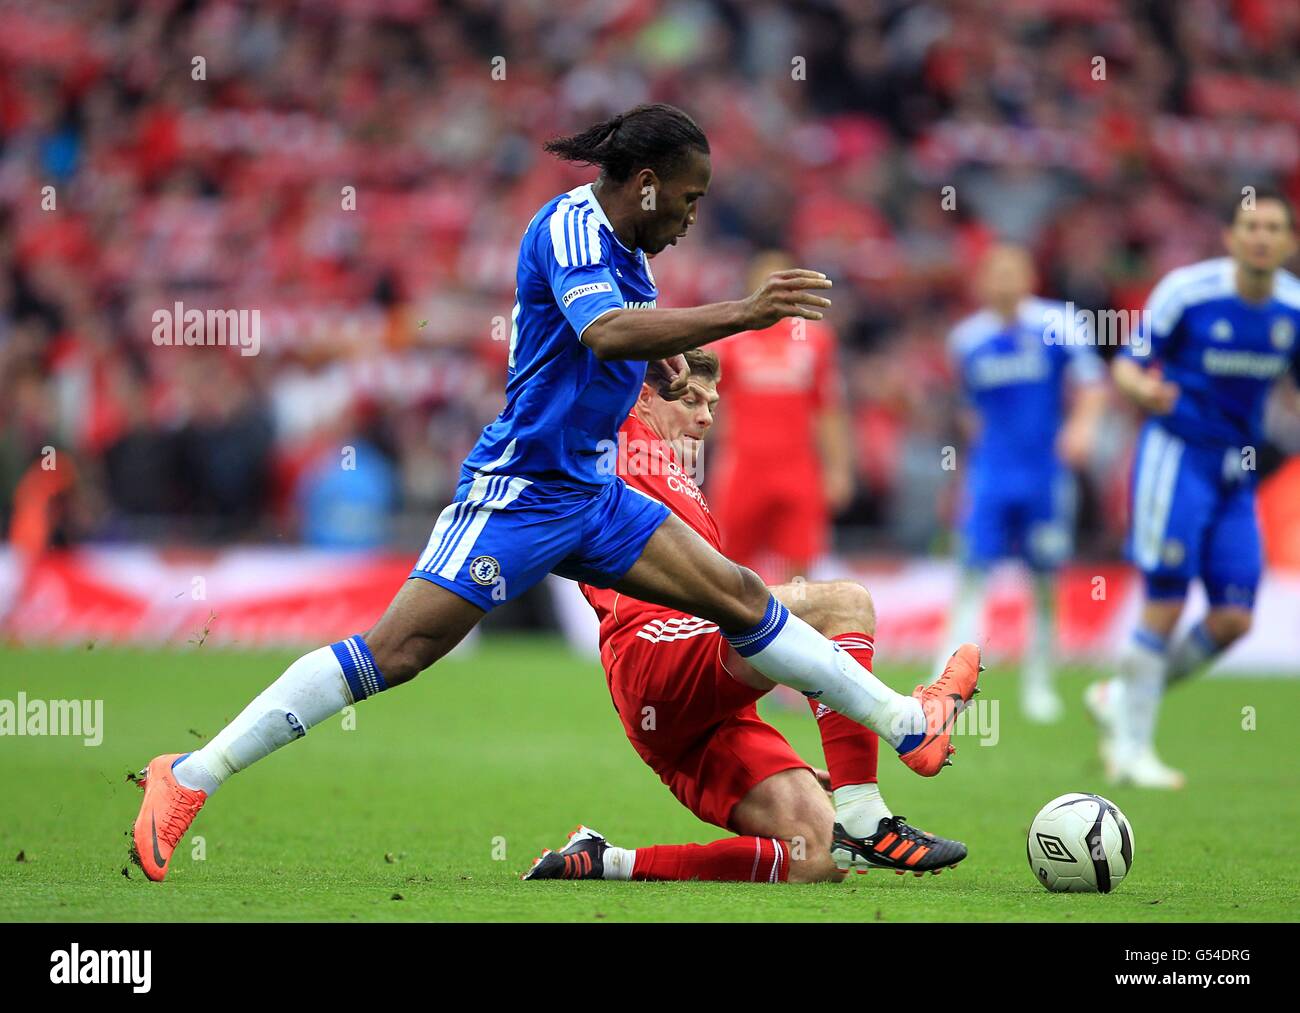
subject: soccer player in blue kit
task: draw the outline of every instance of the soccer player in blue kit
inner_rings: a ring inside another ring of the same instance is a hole
[[[551,141],[546,148],[564,160],[600,167],[598,179],[547,201],[524,230],[517,269],[505,408],[486,428],[465,462],[453,503],[439,516],[425,551],[384,615],[370,631],[318,649],[297,660],[206,745],[192,753],[157,755],[140,775],[145,796],[133,830],[132,857],[153,881],[165,878],[171,855],[204,803],[225,780],[349,705],[410,680],[450,651],[490,609],[527,591],[549,572],[715,622],[737,652],[765,677],[793,687],[880,734],[919,775],[932,776],[949,763],[954,715],[977,691],[979,652],[973,644],[957,649],[939,681],[908,696],[895,691],[779,602],[758,575],[729,561],[658,500],[632,490],[617,475],[617,434],[648,376],[668,400],[685,395],[689,373],[683,352],[734,333],[764,329],[789,316],[821,319],[831,281],[807,269],[775,272],[747,299],[679,309],[660,309],[648,258],[677,243],[693,224],[712,177],[708,139],[688,115],[669,105],[640,106],[572,136]]]
[[[1115,358],[1111,371],[1119,389],[1150,415],[1139,438],[1132,482],[1130,556],[1145,578],[1146,599],[1139,623],[1121,660],[1118,677],[1089,686],[1084,699],[1100,728],[1102,754],[1110,777],[1117,782],[1155,788],[1181,788],[1186,778],[1157,757],[1154,744],[1158,708],[1165,689],[1202,669],[1248,631],[1263,562],[1256,515],[1254,458],[1261,443],[1265,402],[1276,379],[1286,374],[1300,380],[1300,280],[1280,267],[1296,250],[1294,210],[1279,193],[1257,190],[1252,204],[1236,201],[1223,238],[1229,255],[1172,271],[1154,288],[1147,303],[1141,340]],[[1179,638],[1174,637],[1192,579],[1204,582],[1209,611]]]
[[[1032,721],[1051,722],[1063,711],[1054,683],[1055,571],[1072,549],[1075,498],[1072,467],[1084,463],[1105,402],[1104,365],[1083,334],[1069,329],[1065,305],[1033,296],[1035,272],[1027,250],[1006,243],[990,250],[981,263],[974,284],[983,308],[960,321],[949,334],[949,350],[961,391],[972,412],[974,430],[962,472],[960,539],[962,568],[948,636],[978,641],[989,566],[1008,558],[1022,559],[1032,573],[1033,620],[1022,667],[1021,708]]]

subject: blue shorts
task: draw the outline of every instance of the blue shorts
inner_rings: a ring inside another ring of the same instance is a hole
[[[1034,570],[1049,571],[1060,565],[1072,553],[1076,496],[1073,475],[1062,467],[1043,474],[1013,474],[1005,470],[980,467],[972,470],[963,495],[963,519],[960,525],[963,563],[971,567],[983,567],[1007,558],[1021,558]]]
[[[487,611],[526,592],[550,572],[599,587],[608,587],[619,580],[640,557],[645,544],[669,513],[667,506],[615,479],[597,493],[555,488],[519,477],[483,474],[462,480],[450,505],[440,514],[427,545],[410,575],[434,582]]]
[[[1149,421],[1140,434],[1131,487],[1131,528],[1128,556],[1145,575],[1148,600],[1174,600],[1184,598],[1192,578],[1201,577],[1211,606],[1252,606],[1262,570],[1262,548],[1255,508],[1254,473],[1244,469],[1242,448],[1199,447],[1172,435],[1155,421]]]

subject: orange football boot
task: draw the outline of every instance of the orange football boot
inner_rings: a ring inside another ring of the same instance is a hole
[[[913,694],[920,702],[926,718],[925,737],[921,743],[900,757],[905,764],[923,777],[935,776],[944,766],[951,765],[950,755],[956,751],[949,741],[956,717],[979,691],[977,685],[979,673],[983,671],[979,647],[971,642],[961,645],[952,655],[939,678],[929,686],[917,686]]]
[[[172,765],[186,754],[166,754],[154,758],[135,780],[145,794],[133,830],[133,841],[130,856],[150,880],[161,881],[165,878],[171,856],[208,797],[204,791],[188,789],[177,782],[172,772]]]

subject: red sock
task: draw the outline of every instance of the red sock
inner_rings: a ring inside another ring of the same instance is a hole
[[[768,882],[787,882],[789,870],[789,847],[787,843],[773,838],[743,836],[715,841],[709,844],[661,845],[636,849],[632,879],[641,880]]]
[[[876,783],[879,745],[879,737],[875,732],[809,698],[809,704],[817,721],[822,740],[824,753],[833,789],[850,784]],[[874,639],[864,633],[845,633],[832,638],[860,664],[871,671],[874,653]]]

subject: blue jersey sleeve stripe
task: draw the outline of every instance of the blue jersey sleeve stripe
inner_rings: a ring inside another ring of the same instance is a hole
[[[1151,325],[1152,336],[1158,339],[1168,337],[1176,325],[1184,310],[1181,288],[1175,279],[1169,277],[1156,286],[1148,300],[1147,315]]]
[[[573,219],[574,229],[579,251],[580,264],[587,265],[592,262],[586,239],[586,234],[584,224],[586,216],[589,212],[578,208],[574,213]]]
[[[1290,309],[1295,310],[1300,310],[1300,285],[1295,276],[1283,270],[1279,269],[1276,275],[1274,291],[1274,297]]]
[[[590,263],[599,264],[602,260],[602,250],[600,238],[599,226],[593,209],[587,213],[584,222],[588,246],[591,253]]]
[[[568,215],[568,226],[573,252],[572,263],[579,266],[587,264],[586,254],[579,229],[581,213],[578,209],[571,209]]]
[[[552,248],[556,262],[562,267],[569,267],[568,246],[564,226],[565,216],[563,206],[559,206],[552,213],[548,224]]]
[[[1205,301],[1231,295],[1235,290],[1234,273],[1230,258],[1217,258],[1172,271],[1159,282],[1148,297],[1145,316],[1150,322],[1150,333],[1146,336],[1158,342],[1168,339],[1178,326],[1186,310]]]

